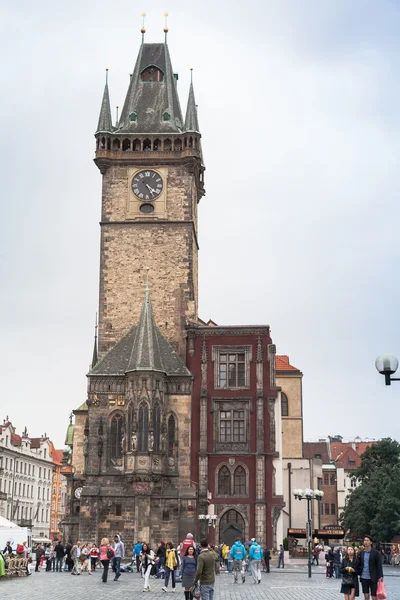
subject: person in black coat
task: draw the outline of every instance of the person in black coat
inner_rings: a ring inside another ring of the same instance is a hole
[[[264,551],[264,557],[265,569],[267,573],[270,573],[270,561],[271,555],[270,550],[266,547]]]
[[[354,600],[354,598],[359,596],[359,585],[358,576],[360,573],[360,561],[359,557],[356,557],[354,548],[350,546],[348,548],[340,568],[340,572],[342,576],[342,583],[340,592],[344,594],[346,600]],[[352,578],[352,582],[347,581]]]
[[[365,600],[369,600],[371,594],[373,600],[376,600],[377,588],[378,582],[383,579],[382,555],[372,547],[372,540],[371,536],[367,535],[364,538],[364,549],[360,553],[360,577]]]

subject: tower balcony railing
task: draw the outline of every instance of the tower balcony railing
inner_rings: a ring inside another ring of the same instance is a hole
[[[135,155],[135,157],[149,157],[149,153],[154,154],[156,153],[158,157],[187,156],[192,156],[201,157],[200,138],[199,134],[168,137],[161,138],[156,136],[119,136],[115,134],[106,135],[108,134],[96,134],[96,157],[119,155]]]

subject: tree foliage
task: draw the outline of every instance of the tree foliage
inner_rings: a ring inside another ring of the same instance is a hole
[[[367,449],[363,455],[360,467],[355,471],[355,475],[360,484],[351,494],[344,512],[343,523],[344,528],[357,536],[362,538],[368,532],[376,541],[390,541],[396,535],[400,534],[400,443],[389,438],[385,438]]]

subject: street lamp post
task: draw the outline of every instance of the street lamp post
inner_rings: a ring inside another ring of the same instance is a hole
[[[216,525],[217,515],[213,514],[199,514],[198,517],[199,520],[207,520],[208,522],[208,527],[214,527],[214,529]]]
[[[376,368],[380,374],[384,375],[385,379],[385,384],[390,386],[392,381],[400,381],[400,378],[393,378],[390,376],[397,371],[399,364],[398,359],[393,355],[388,354],[379,356],[376,360],[375,363]]]
[[[311,506],[312,500],[317,500],[319,503],[323,497],[324,493],[323,491],[317,489],[313,490],[309,488],[304,489],[306,490],[299,489],[295,489],[293,493],[295,498],[299,500],[305,499],[307,502],[307,521],[306,534],[307,538],[308,558],[308,576],[310,579],[312,575],[311,564],[311,547],[312,533],[311,510]]]

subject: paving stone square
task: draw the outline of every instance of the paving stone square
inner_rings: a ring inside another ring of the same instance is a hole
[[[58,573],[41,571],[30,576],[0,581],[0,597],[10,600],[42,600],[47,597],[56,600],[76,600],[80,598],[107,600],[111,597],[126,600],[141,598],[148,600],[170,597],[185,600],[182,585],[177,583],[176,593],[162,591],[163,579],[150,579],[151,592],[143,592],[143,581],[138,573],[123,573],[118,583],[113,581],[113,574],[110,570],[109,580],[106,585],[101,582],[101,569],[89,576],[86,572],[76,577],[66,572]],[[280,571],[273,567],[270,574],[263,573],[261,585],[254,584],[251,577],[247,574],[245,584],[234,585],[232,576],[224,572],[216,578],[215,600],[247,600],[251,598],[257,600],[331,600],[343,598],[340,594],[340,580],[326,579],[323,567],[314,567],[312,579],[308,579],[306,569],[302,566]],[[400,600],[400,569],[386,569],[385,580],[389,600]]]

